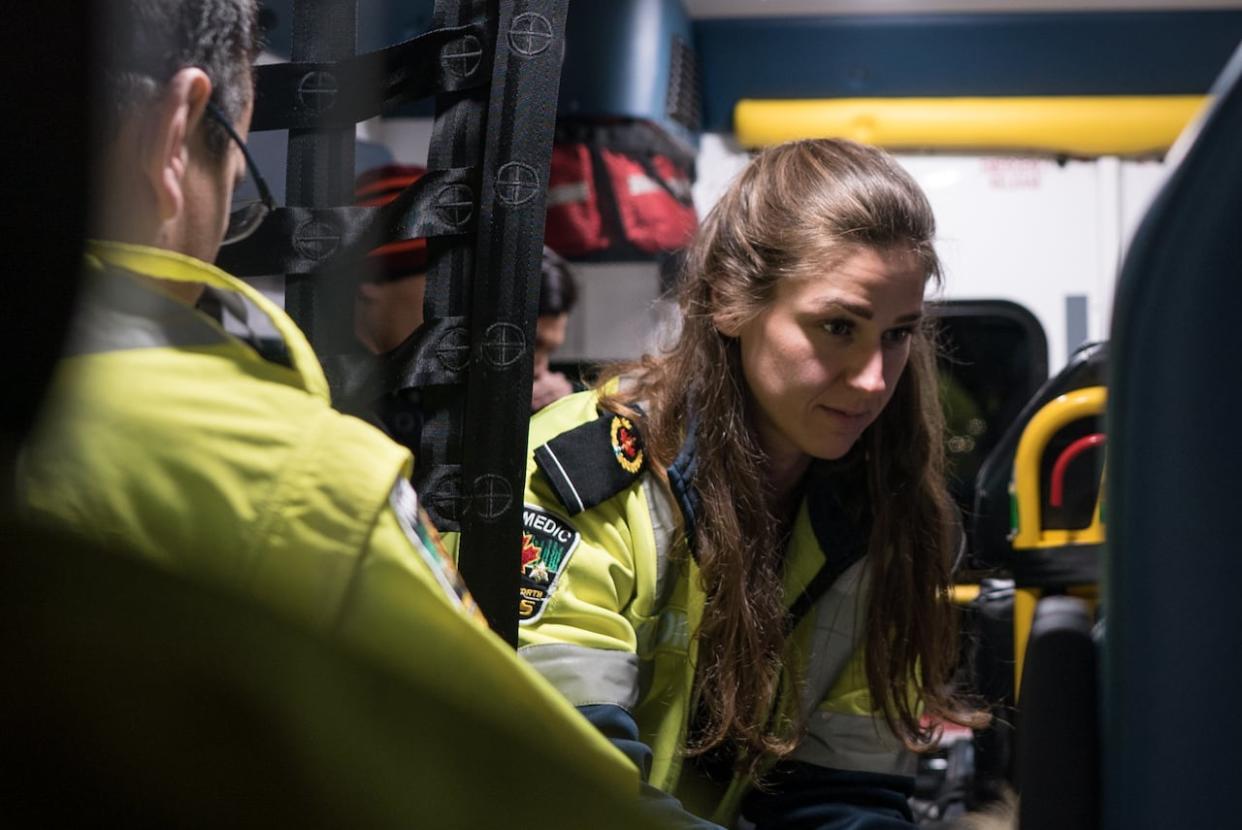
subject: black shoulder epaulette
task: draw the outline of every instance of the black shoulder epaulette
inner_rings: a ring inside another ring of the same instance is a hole
[[[602,503],[631,485],[644,472],[646,461],[641,435],[629,418],[605,412],[601,417],[563,433],[534,450],[536,464],[548,479],[556,495],[571,516]]]

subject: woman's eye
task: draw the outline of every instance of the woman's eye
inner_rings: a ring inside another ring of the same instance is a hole
[[[848,336],[853,333],[853,325],[850,321],[844,320],[830,320],[822,324],[822,328],[831,335],[836,336]]]
[[[884,337],[885,341],[891,345],[895,345],[903,343],[913,334],[913,327],[902,327],[885,332]]]

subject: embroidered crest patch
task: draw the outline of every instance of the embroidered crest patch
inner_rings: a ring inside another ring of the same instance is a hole
[[[629,419],[619,415],[613,417],[610,428],[610,434],[613,452],[618,462],[626,472],[636,474],[641,470],[643,463],[643,450],[640,436]]]
[[[566,520],[532,505],[525,505],[523,512],[523,527],[519,608],[519,622],[526,623],[536,621],[544,610],[554,591],[569,559],[578,545],[580,535]]]
[[[407,480],[399,478],[390,494],[390,503],[401,528],[413,548],[418,552],[451,602],[461,607],[464,613],[486,624],[486,620],[469,591],[452,560],[446,553],[438,532],[418,502],[417,494]]]
[[[606,413],[595,419],[588,421],[564,432],[534,450],[534,460],[561,504],[572,517],[611,498],[634,484],[645,469],[645,453],[639,428],[624,416]]]

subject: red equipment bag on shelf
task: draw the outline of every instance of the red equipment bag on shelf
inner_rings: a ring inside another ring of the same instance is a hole
[[[646,260],[685,247],[698,224],[690,192],[694,173],[694,157],[649,121],[611,121],[603,122],[571,121],[558,124],[553,150],[547,202],[546,244],[569,259],[603,261]]]

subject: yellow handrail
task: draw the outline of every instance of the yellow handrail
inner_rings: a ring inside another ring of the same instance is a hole
[[[1093,386],[1072,391],[1050,401],[1034,415],[1024,430],[1017,449],[1014,466],[1013,494],[1017,500],[1017,531],[1012,543],[1015,549],[1055,546],[1085,540],[1072,538],[1073,531],[1051,532],[1041,529],[1041,503],[1040,480],[1041,460],[1048,443],[1061,428],[1078,419],[1102,414],[1106,408],[1107,392],[1104,386]]]
[[[1090,526],[1080,530],[1058,530],[1042,528],[1042,501],[1040,487],[1041,462],[1047,446],[1059,430],[1076,420],[1103,414],[1107,404],[1107,389],[1101,385],[1074,390],[1051,400],[1033,416],[1023,431],[1015,457],[1010,493],[1017,505],[1016,530],[1012,543],[1016,556],[1022,556],[1022,551],[1073,544],[1101,543],[1105,540],[1101,511],[1103,484],[1098,495]],[[1019,694],[1025,654],[1039,594],[1039,589],[1016,587],[1014,600],[1015,700]]]

